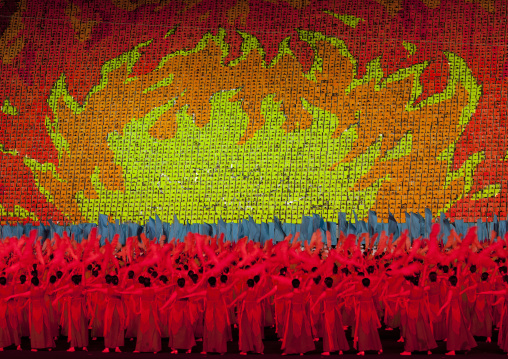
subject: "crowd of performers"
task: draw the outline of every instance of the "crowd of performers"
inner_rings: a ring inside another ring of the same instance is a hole
[[[453,232],[445,242],[435,224],[429,237],[410,240],[404,232],[396,241],[391,236],[341,235],[336,246],[332,248],[329,234],[314,233],[311,242],[300,242],[297,235],[275,244],[270,240],[263,245],[244,239],[234,243],[224,242],[223,238],[189,234],[183,242],[162,238],[150,240],[144,236],[128,238],[125,246],[119,245],[117,237],[101,247],[94,229],[87,240],[78,243],[65,235],[41,241],[35,232],[21,238],[8,238],[0,243],[0,349],[14,345],[20,350],[20,337],[30,337],[32,351],[55,348],[55,338],[61,335],[68,337],[69,352],[79,348],[86,351],[90,338],[104,337],[105,351],[120,352],[126,340],[136,340],[135,352],[161,352],[161,338],[168,338],[172,353],[191,352],[197,341],[202,341],[203,352],[225,353],[233,331],[238,329],[240,354],[263,353],[264,328],[275,327],[284,354],[302,354],[315,350],[315,342],[322,339],[323,355],[348,351],[352,345],[360,356],[367,351],[383,352],[378,330],[384,322],[385,330],[399,329],[404,346],[404,356],[416,351],[431,353],[439,341],[446,341],[448,355],[470,350],[477,345],[475,337],[490,343],[494,329],[499,331],[497,345],[508,353],[508,278],[505,260],[508,256],[504,238],[479,243],[474,227],[462,238]]]

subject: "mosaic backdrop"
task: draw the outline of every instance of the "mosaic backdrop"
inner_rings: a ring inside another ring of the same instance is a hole
[[[237,221],[250,215],[258,222],[276,217],[285,222],[298,222],[303,215],[317,214],[329,221],[336,221],[339,212],[365,219],[370,209],[386,221],[389,211],[402,223],[406,212],[445,214],[450,218],[472,221],[506,215],[508,190],[507,151],[507,98],[508,80],[507,1],[486,0],[144,0],[0,0],[0,219],[3,224],[21,221],[67,223],[97,222],[100,212],[118,220],[142,223],[157,214],[163,221],[173,221],[173,216],[194,222]]]

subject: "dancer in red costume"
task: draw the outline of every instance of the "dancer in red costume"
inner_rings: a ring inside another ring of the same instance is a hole
[[[358,355],[365,355],[365,351],[370,350],[378,351],[378,355],[382,353],[382,347],[378,331],[381,326],[377,313],[373,297],[372,291],[369,287],[371,282],[369,278],[363,278],[361,282],[363,287],[363,289],[356,293],[357,300],[356,311],[356,318],[354,332],[354,347],[359,351]]]
[[[38,277],[34,276],[31,280],[32,286],[29,291],[23,293],[19,293],[6,298],[4,300],[10,300],[16,298],[29,298],[29,320],[30,338],[32,351],[36,351],[39,349],[48,349],[50,350],[55,347],[55,343],[52,334],[49,315],[44,298],[46,293],[47,283],[41,286]]]
[[[481,274],[481,281],[472,285],[469,289],[479,292],[475,295],[475,300],[473,304],[470,317],[471,317],[471,332],[473,336],[487,337],[486,342],[491,343],[493,321],[491,312],[492,310],[492,304],[491,295],[487,294],[479,294],[484,292],[488,292],[492,290],[490,283],[488,281],[489,273],[485,272]]]
[[[18,350],[21,350],[21,336],[19,332],[19,327],[16,307],[13,301],[4,300],[13,294],[13,286],[8,286],[7,279],[4,275],[0,279],[0,351],[3,351],[5,347],[7,347],[13,344],[16,345]]]
[[[186,350],[186,353],[191,353],[192,349],[196,344],[193,325],[194,317],[196,314],[191,311],[188,297],[189,291],[185,286],[186,282],[184,278],[179,278],[177,281],[177,287],[163,307],[161,307],[161,311],[164,313],[168,307],[169,311],[168,317],[169,339],[169,345],[172,354],[177,354],[179,349]]]
[[[104,341],[105,349],[102,351],[107,354],[113,347],[117,353],[121,352],[120,347],[124,346],[124,333],[126,326],[127,319],[126,306],[123,300],[123,296],[118,289],[119,279],[116,275],[113,276],[107,275],[106,280],[107,288],[102,288],[98,286],[85,290],[85,292],[98,292],[104,294],[105,298],[105,308],[103,321],[104,325]]]
[[[129,291],[123,291],[119,294],[127,294],[139,296],[140,300],[140,311],[136,313],[140,315],[140,317],[135,350],[134,353],[147,352],[158,353],[161,349],[161,339],[156,302],[156,294],[168,289],[165,287],[152,288],[150,277],[143,277],[143,288]]]
[[[310,303],[311,307],[310,316],[312,328],[312,332],[315,340],[316,341],[323,337],[323,313],[323,306],[321,302],[316,305],[317,300],[324,290],[324,286],[321,282],[321,276],[319,275],[310,280]]]
[[[492,305],[495,305],[503,304],[503,309],[501,313],[500,327],[498,337],[498,345],[504,352],[508,353],[508,275],[504,275],[502,278],[503,283],[505,288],[503,290],[491,291],[479,292],[478,295],[494,295],[499,296],[498,300]]]
[[[66,310],[62,311],[67,315],[62,317],[62,322],[67,320],[68,336],[68,341],[70,344],[69,352],[74,352],[76,347],[81,348],[85,351],[87,351],[88,341],[88,328],[86,324],[87,320],[85,316],[86,310],[86,301],[83,293],[85,289],[84,285],[82,283],[82,276],[78,274],[73,275],[71,280],[73,284],[70,288],[57,296],[55,300],[56,302],[62,297],[66,297]]]
[[[299,289],[300,285],[300,280],[295,278],[292,282],[293,291],[284,295],[284,298],[289,301],[287,309],[286,323],[284,330],[284,336],[282,344],[283,355],[290,354],[298,354],[302,355],[307,352],[315,350],[315,345],[313,339],[309,313],[307,304],[309,299],[309,294]]]
[[[431,316],[426,297],[426,292],[431,287],[423,287],[419,285],[419,279],[415,276],[407,278],[410,286],[408,290],[394,296],[400,296],[407,297],[406,306],[407,319],[405,335],[405,351],[400,355],[410,355],[414,351],[426,351],[431,354],[431,350],[437,347],[432,330]]]
[[[205,297],[204,325],[203,348],[202,354],[213,352],[223,354],[227,353],[228,327],[230,325],[228,315],[228,309],[223,298],[223,294],[228,292],[236,282],[227,287],[219,288],[217,286],[217,281],[215,277],[209,277],[208,282],[209,286],[206,290],[189,295],[189,298],[198,297]]]
[[[341,308],[344,304],[344,301],[339,306],[338,299],[339,296],[343,298],[347,291],[338,294],[342,288],[345,281],[341,282],[334,288],[332,288],[333,280],[331,277],[327,277],[324,281],[326,288],[324,292],[316,299],[313,308],[317,307],[322,302],[322,306],[323,310],[322,314],[323,322],[323,351],[322,355],[328,356],[332,352],[338,352],[343,355],[343,351],[349,350],[349,347],[344,330],[344,326],[342,321]],[[350,287],[351,292],[355,287]]]
[[[27,302],[23,300],[19,299],[13,299],[18,313],[18,317],[19,331],[22,337],[27,337],[30,335],[28,311]],[[27,278],[25,274],[21,274],[19,278],[19,282],[16,283],[14,287],[14,294],[24,293],[29,290],[30,286],[31,285],[27,282]]]
[[[463,307],[461,304],[461,293],[458,284],[457,276],[453,275],[449,278],[450,286],[448,292],[446,301],[440,309],[437,315],[439,316],[446,308],[447,310],[447,347],[448,353],[445,355],[454,355],[457,350],[468,351],[477,346],[476,342],[473,337],[468,327],[463,311]]]
[[[447,336],[446,322],[446,318],[443,312],[440,316],[436,316],[439,310],[444,303],[443,299],[446,293],[446,289],[441,279],[439,279],[436,272],[429,272],[429,281],[428,283],[429,289],[427,293],[428,295],[429,311],[431,313],[434,339],[437,341],[445,340]]]
[[[249,352],[253,352],[263,354],[264,349],[264,345],[262,341],[262,332],[264,329],[262,321],[263,312],[262,311],[262,300],[259,299],[259,292],[256,286],[254,279],[248,279],[246,283],[247,287],[246,291],[240,294],[230,306],[232,307],[236,302],[240,303],[238,314],[239,322],[239,348],[241,352],[240,355],[245,355]]]

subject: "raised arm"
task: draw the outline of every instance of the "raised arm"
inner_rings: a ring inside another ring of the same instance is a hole
[[[273,286],[275,287],[267,293],[265,295],[258,299],[258,303],[259,303],[265,299],[275,294],[277,290],[277,286]]]

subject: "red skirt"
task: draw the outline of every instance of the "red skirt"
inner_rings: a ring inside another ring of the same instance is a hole
[[[169,339],[169,348],[191,350],[196,344],[194,334],[194,329],[192,324],[193,320],[192,315],[189,309],[189,300],[177,300],[173,306],[169,311],[168,317]]]

